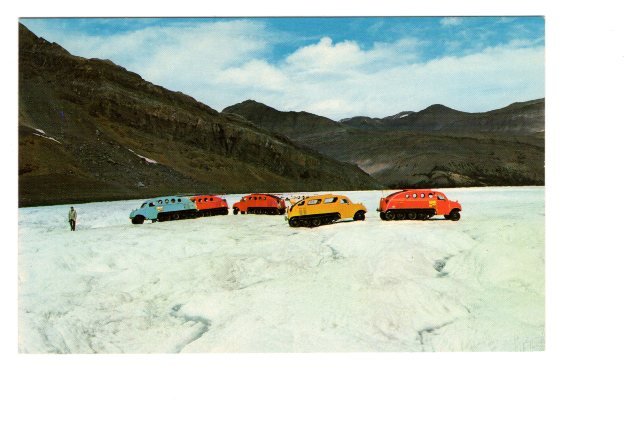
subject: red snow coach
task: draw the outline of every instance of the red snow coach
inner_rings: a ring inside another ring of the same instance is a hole
[[[249,195],[244,196],[241,200],[233,205],[233,212],[235,215],[239,213],[244,214],[266,214],[275,215],[279,214],[284,215],[286,206],[284,200],[280,197],[275,195],[269,194],[254,193]]]
[[[197,195],[189,197],[192,202],[194,202],[197,209],[197,216],[228,215],[228,208],[227,201],[223,198],[213,195]]]
[[[382,220],[400,220],[407,219],[426,220],[436,215],[443,215],[445,219],[456,221],[460,220],[460,212],[462,208],[459,202],[450,200],[441,192],[425,189],[408,189],[393,193],[384,198],[381,198],[378,210]]]

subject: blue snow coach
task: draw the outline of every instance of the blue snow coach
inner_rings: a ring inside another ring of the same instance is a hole
[[[146,220],[157,221],[161,222],[165,221],[192,218],[197,217],[197,208],[194,202],[189,197],[183,196],[166,196],[151,199],[142,203],[141,207],[132,211],[129,217],[133,224],[141,224]]]

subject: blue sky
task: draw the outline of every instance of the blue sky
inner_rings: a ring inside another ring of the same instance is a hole
[[[359,115],[383,117],[405,110],[419,110],[437,102],[469,112],[491,110],[514,102],[544,97],[544,20],[540,17],[397,17],[320,18],[107,18],[25,19],[19,20],[38,35],[63,46],[73,54],[85,57],[107,58],[150,81],[176,91],[182,91],[218,110],[246,99],[255,99],[281,110],[305,110],[336,119]]]

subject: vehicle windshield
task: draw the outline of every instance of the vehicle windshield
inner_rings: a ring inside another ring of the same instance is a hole
[[[147,204],[147,202],[144,202],[141,206],[141,208],[144,208]]]

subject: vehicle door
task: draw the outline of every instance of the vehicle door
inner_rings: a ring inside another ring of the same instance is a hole
[[[311,214],[309,215],[318,214],[322,212],[320,204],[321,204],[321,199],[315,198],[314,198],[307,201],[305,206],[304,207],[306,213],[304,214]]]
[[[347,197],[341,197],[339,200],[339,205],[340,209],[339,211],[341,218],[351,218],[353,217],[355,212],[353,208],[354,207],[350,201]]]
[[[447,198],[444,194],[440,192],[435,192],[437,204],[436,205],[437,209],[436,210],[436,214],[440,215],[444,215],[449,213],[450,211],[450,206],[449,202]]]

